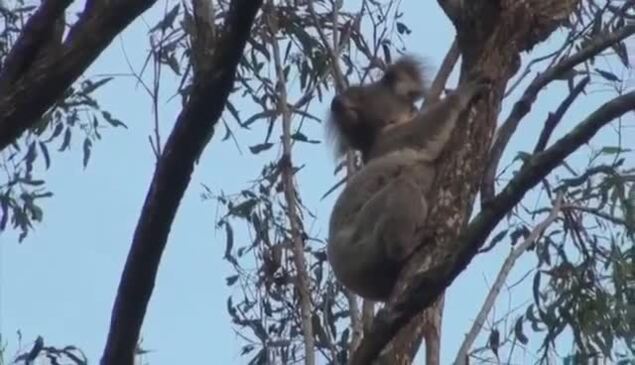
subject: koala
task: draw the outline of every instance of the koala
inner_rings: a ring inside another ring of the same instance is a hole
[[[336,277],[343,285],[361,297],[376,301],[386,301],[390,296],[402,267],[418,245],[417,238],[426,221],[431,198],[429,193],[437,171],[437,161],[448,141],[459,117],[475,99],[489,89],[489,82],[483,77],[464,84],[441,100],[414,114],[411,107],[414,101],[420,94],[411,91],[398,95],[387,95],[397,88],[384,85],[383,91],[377,91],[378,85],[356,86],[351,93],[356,97],[351,98],[348,90],[341,94],[339,101],[334,100],[333,123],[342,135],[342,144],[361,151],[366,165],[352,177],[336,201],[329,222],[329,236],[327,246],[327,256]],[[383,104],[388,109],[380,109]]]
[[[422,99],[428,87],[421,62],[413,56],[408,55],[389,65],[381,79],[376,82],[364,86],[358,85],[350,87],[340,94],[333,98],[330,108],[331,116],[327,122],[327,129],[330,138],[336,141],[336,154],[339,158],[349,148],[360,151],[365,162],[369,149],[375,144],[378,132],[410,120],[417,114],[416,102]]]

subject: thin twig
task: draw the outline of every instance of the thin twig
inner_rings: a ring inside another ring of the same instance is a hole
[[[464,365],[468,362],[467,359],[469,350],[480,333],[487,316],[490,312],[510,272],[518,258],[525,253],[530,246],[534,244],[543,233],[556,219],[562,207],[562,194],[559,194],[548,216],[541,222],[535,226],[523,242],[515,246],[511,251],[501,267],[497,276],[480,310],[479,311],[473,324],[461,345],[454,361],[454,365]]]
[[[582,92],[591,79],[587,76],[576,85],[558,107],[554,113],[549,113],[548,116],[535,147],[533,154],[538,153],[544,150],[553,132],[562,119],[568,109]]]

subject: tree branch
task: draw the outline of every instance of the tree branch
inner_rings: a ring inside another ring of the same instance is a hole
[[[555,65],[536,77],[527,88],[522,96],[514,105],[510,114],[499,129],[491,150],[487,168],[484,175],[481,190],[481,204],[485,206],[495,193],[494,182],[499,161],[508,143],[515,132],[522,118],[528,114],[540,91],[547,85],[565,74],[579,64],[588,60],[618,42],[635,33],[635,24],[629,24],[615,31],[599,36],[588,43],[588,45],[572,56],[563,59]]]
[[[27,21],[14,45],[5,59],[0,74],[0,95],[4,95],[9,89],[12,83],[16,80],[31,66],[39,51],[44,48],[55,27],[57,21],[63,14],[65,10],[73,0],[44,0],[38,8]]]
[[[547,228],[555,221],[562,206],[562,193],[556,199],[555,203],[548,216],[541,222],[536,225],[525,240],[512,249],[508,256],[505,260],[473,324],[460,347],[454,362],[455,365],[464,365],[468,363],[468,352],[480,332],[488,314],[489,314],[507,278],[517,259],[526,252],[529,247],[534,244]]]
[[[88,0],[81,17],[70,30],[67,38],[59,53],[49,55],[42,62],[38,62],[18,79],[14,81],[5,93],[0,94],[0,152],[27,130],[34,125],[39,119],[86,69],[124,28],[143,12],[156,2],[156,0],[127,0],[93,1]],[[49,2],[56,10],[46,14],[60,13],[66,1]],[[30,18],[46,15],[37,12]],[[45,20],[53,23],[57,17]],[[32,21],[37,23],[37,19]]]
[[[114,305],[108,337],[101,362],[102,365],[132,365],[134,352],[147,307],[154,285],[160,260],[178,207],[190,180],[196,158],[204,148],[210,134],[222,113],[234,82],[237,65],[241,57],[256,14],[260,8],[263,0],[233,0],[230,5],[224,25],[224,32],[220,39],[213,57],[209,61],[211,66],[201,74],[195,74],[191,93],[186,104],[178,117],[159,160],[136,228],[127,260],[123,271]]]
[[[298,216],[298,200],[294,183],[294,172],[292,158],[292,143],[291,134],[292,116],[288,104],[287,82],[283,68],[280,49],[277,39],[278,27],[276,22],[277,16],[272,10],[274,9],[273,0],[268,0],[266,6],[265,17],[271,39],[272,51],[277,81],[278,99],[278,110],[282,117],[282,138],[283,152],[280,162],[283,190],[287,206],[286,213],[289,223],[292,246],[291,248],[296,274],[295,286],[299,293],[300,315],[300,322],[303,334],[305,359],[304,360],[305,365],[315,365],[315,339],[312,321],[312,308],[310,282],[304,251],[305,244],[299,224],[300,220]]]
[[[440,237],[433,240],[433,244],[423,245],[412,259],[421,264],[418,270],[410,276],[402,279],[405,284],[397,295],[393,295],[389,303],[379,311],[373,322],[371,331],[367,333],[351,359],[350,364],[357,365],[369,364],[398,331],[404,325],[419,312],[430,305],[454,280],[467,266],[483,244],[488,236],[508,211],[518,204],[526,192],[532,188],[543,179],[568,156],[588,141],[605,125],[624,114],[635,109],[635,91],[611,100],[592,113],[574,129],[543,152],[533,156],[511,180],[507,186],[484,207],[454,241],[448,241]]]
[[[590,81],[590,77],[587,76],[576,85],[558,107],[554,113],[549,113],[549,114],[540,135],[533,152],[535,154],[543,151],[547,145],[548,141],[556,127],[560,122],[566,112],[572,104],[582,92]]]

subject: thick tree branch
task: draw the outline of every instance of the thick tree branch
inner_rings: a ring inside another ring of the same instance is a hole
[[[572,56],[563,59],[555,65],[536,77],[527,88],[522,96],[514,105],[510,114],[501,126],[497,132],[497,136],[490,151],[490,155],[487,168],[484,175],[481,190],[481,204],[486,205],[488,200],[492,199],[495,193],[494,183],[499,161],[508,143],[515,132],[522,118],[528,114],[540,91],[547,85],[553,81],[560,78],[577,65],[590,59],[620,41],[635,33],[635,24],[629,24],[611,33],[607,33],[592,40],[588,45]]]
[[[38,8],[27,21],[14,45],[5,59],[0,74],[0,95],[4,95],[15,80],[19,79],[20,75],[31,65],[40,50],[44,48],[52,33],[57,21],[63,14],[66,8],[71,4],[72,0],[44,0]]]
[[[0,151],[7,147],[26,130],[34,125],[39,119],[86,69],[125,27],[153,4],[157,0],[127,0],[93,1],[89,0],[81,17],[71,29],[59,53],[54,54],[35,64],[18,79],[14,81],[5,93],[0,94]],[[55,5],[55,12],[51,11],[50,15],[63,11],[64,1],[50,2]],[[52,18],[45,21],[53,22],[58,18]],[[40,16],[37,11],[33,16]]]
[[[606,103],[590,115],[575,128],[543,152],[533,156],[501,192],[490,201],[462,232],[455,241],[434,240],[434,244],[423,245],[413,259],[427,258],[416,262],[420,264],[418,271],[404,279],[405,285],[376,316],[370,332],[366,333],[362,342],[351,358],[350,364],[357,365],[369,364],[400,329],[404,325],[419,312],[429,306],[454,280],[467,266],[483,244],[488,236],[508,211],[520,202],[525,193],[541,181],[568,156],[590,140],[602,127],[622,115],[635,109],[635,91],[616,98]]]
[[[101,362],[102,365],[131,365],[141,326],[154,285],[159,264],[175,214],[190,180],[196,158],[204,148],[210,134],[222,113],[234,82],[237,65],[241,57],[256,14],[260,8],[263,0],[235,0],[231,2],[224,26],[224,33],[220,39],[209,68],[203,66],[204,72],[195,76],[188,101],[179,115],[159,160],[141,213],[121,279],[113,309],[109,334]]]

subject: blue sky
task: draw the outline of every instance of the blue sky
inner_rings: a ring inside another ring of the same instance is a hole
[[[146,138],[152,131],[152,116],[148,97],[131,78],[117,78],[99,92],[101,105],[126,123],[130,129],[110,129],[103,133],[105,138],[95,145],[88,169],[82,170],[81,146],[76,143],[70,153],[54,154],[51,169],[44,175],[54,196],[43,205],[45,218],[21,245],[17,243],[17,234],[11,231],[0,234],[0,329],[11,356],[16,349],[17,329],[27,342],[42,334],[50,345],[74,344],[83,349],[93,364],[98,362],[105,340],[114,296],[129,246],[154,168],[154,157]],[[202,182],[217,191],[236,192],[259,174],[263,158],[249,154],[247,146],[260,142],[263,131],[257,128],[249,133],[239,132],[238,137],[244,153],[240,153],[232,141],[221,142],[219,131],[205,151],[176,217],[162,261],[156,286],[142,330],[144,348],[154,351],[145,358],[153,365],[195,362],[227,364],[247,363],[239,355],[241,340],[235,333],[226,314],[225,300],[230,293],[223,278],[232,273],[223,259],[224,233],[215,231],[217,208],[213,203],[200,200]],[[449,290],[444,317],[442,363],[451,361],[508,249],[507,245],[501,244],[493,252],[477,257]],[[320,218],[306,224],[314,235],[324,238],[326,223],[334,196],[321,201],[320,197],[334,182],[330,152],[325,145],[301,144],[296,147],[295,162],[307,164],[298,177],[305,204]],[[454,30],[434,1],[406,5],[405,23],[413,29],[407,44],[410,51],[428,57],[431,64],[437,68],[454,36]],[[122,51],[123,46],[137,69],[141,66],[147,51],[147,26],[139,19],[108,47],[87,75],[129,73]],[[547,112],[557,105],[564,89],[562,83],[547,89],[513,141],[513,149],[529,149]],[[166,77],[160,113],[163,141],[167,136],[180,108],[177,99],[166,103],[176,79]],[[555,135],[567,130],[608,96],[597,92],[577,103]],[[520,285],[512,299],[507,292],[502,294],[496,314],[530,299],[527,285]],[[528,259],[512,272],[510,283],[522,276],[532,265],[534,259]],[[143,17],[152,26],[163,6],[161,2]],[[322,125],[314,124],[305,132],[322,137]],[[593,140],[598,145],[616,136],[608,129],[601,138]],[[327,113],[323,104],[315,109],[317,115]],[[534,54],[545,55],[544,47]],[[508,151],[507,160],[515,154]],[[500,118],[507,115],[505,107]],[[246,237],[244,231],[236,238]]]

